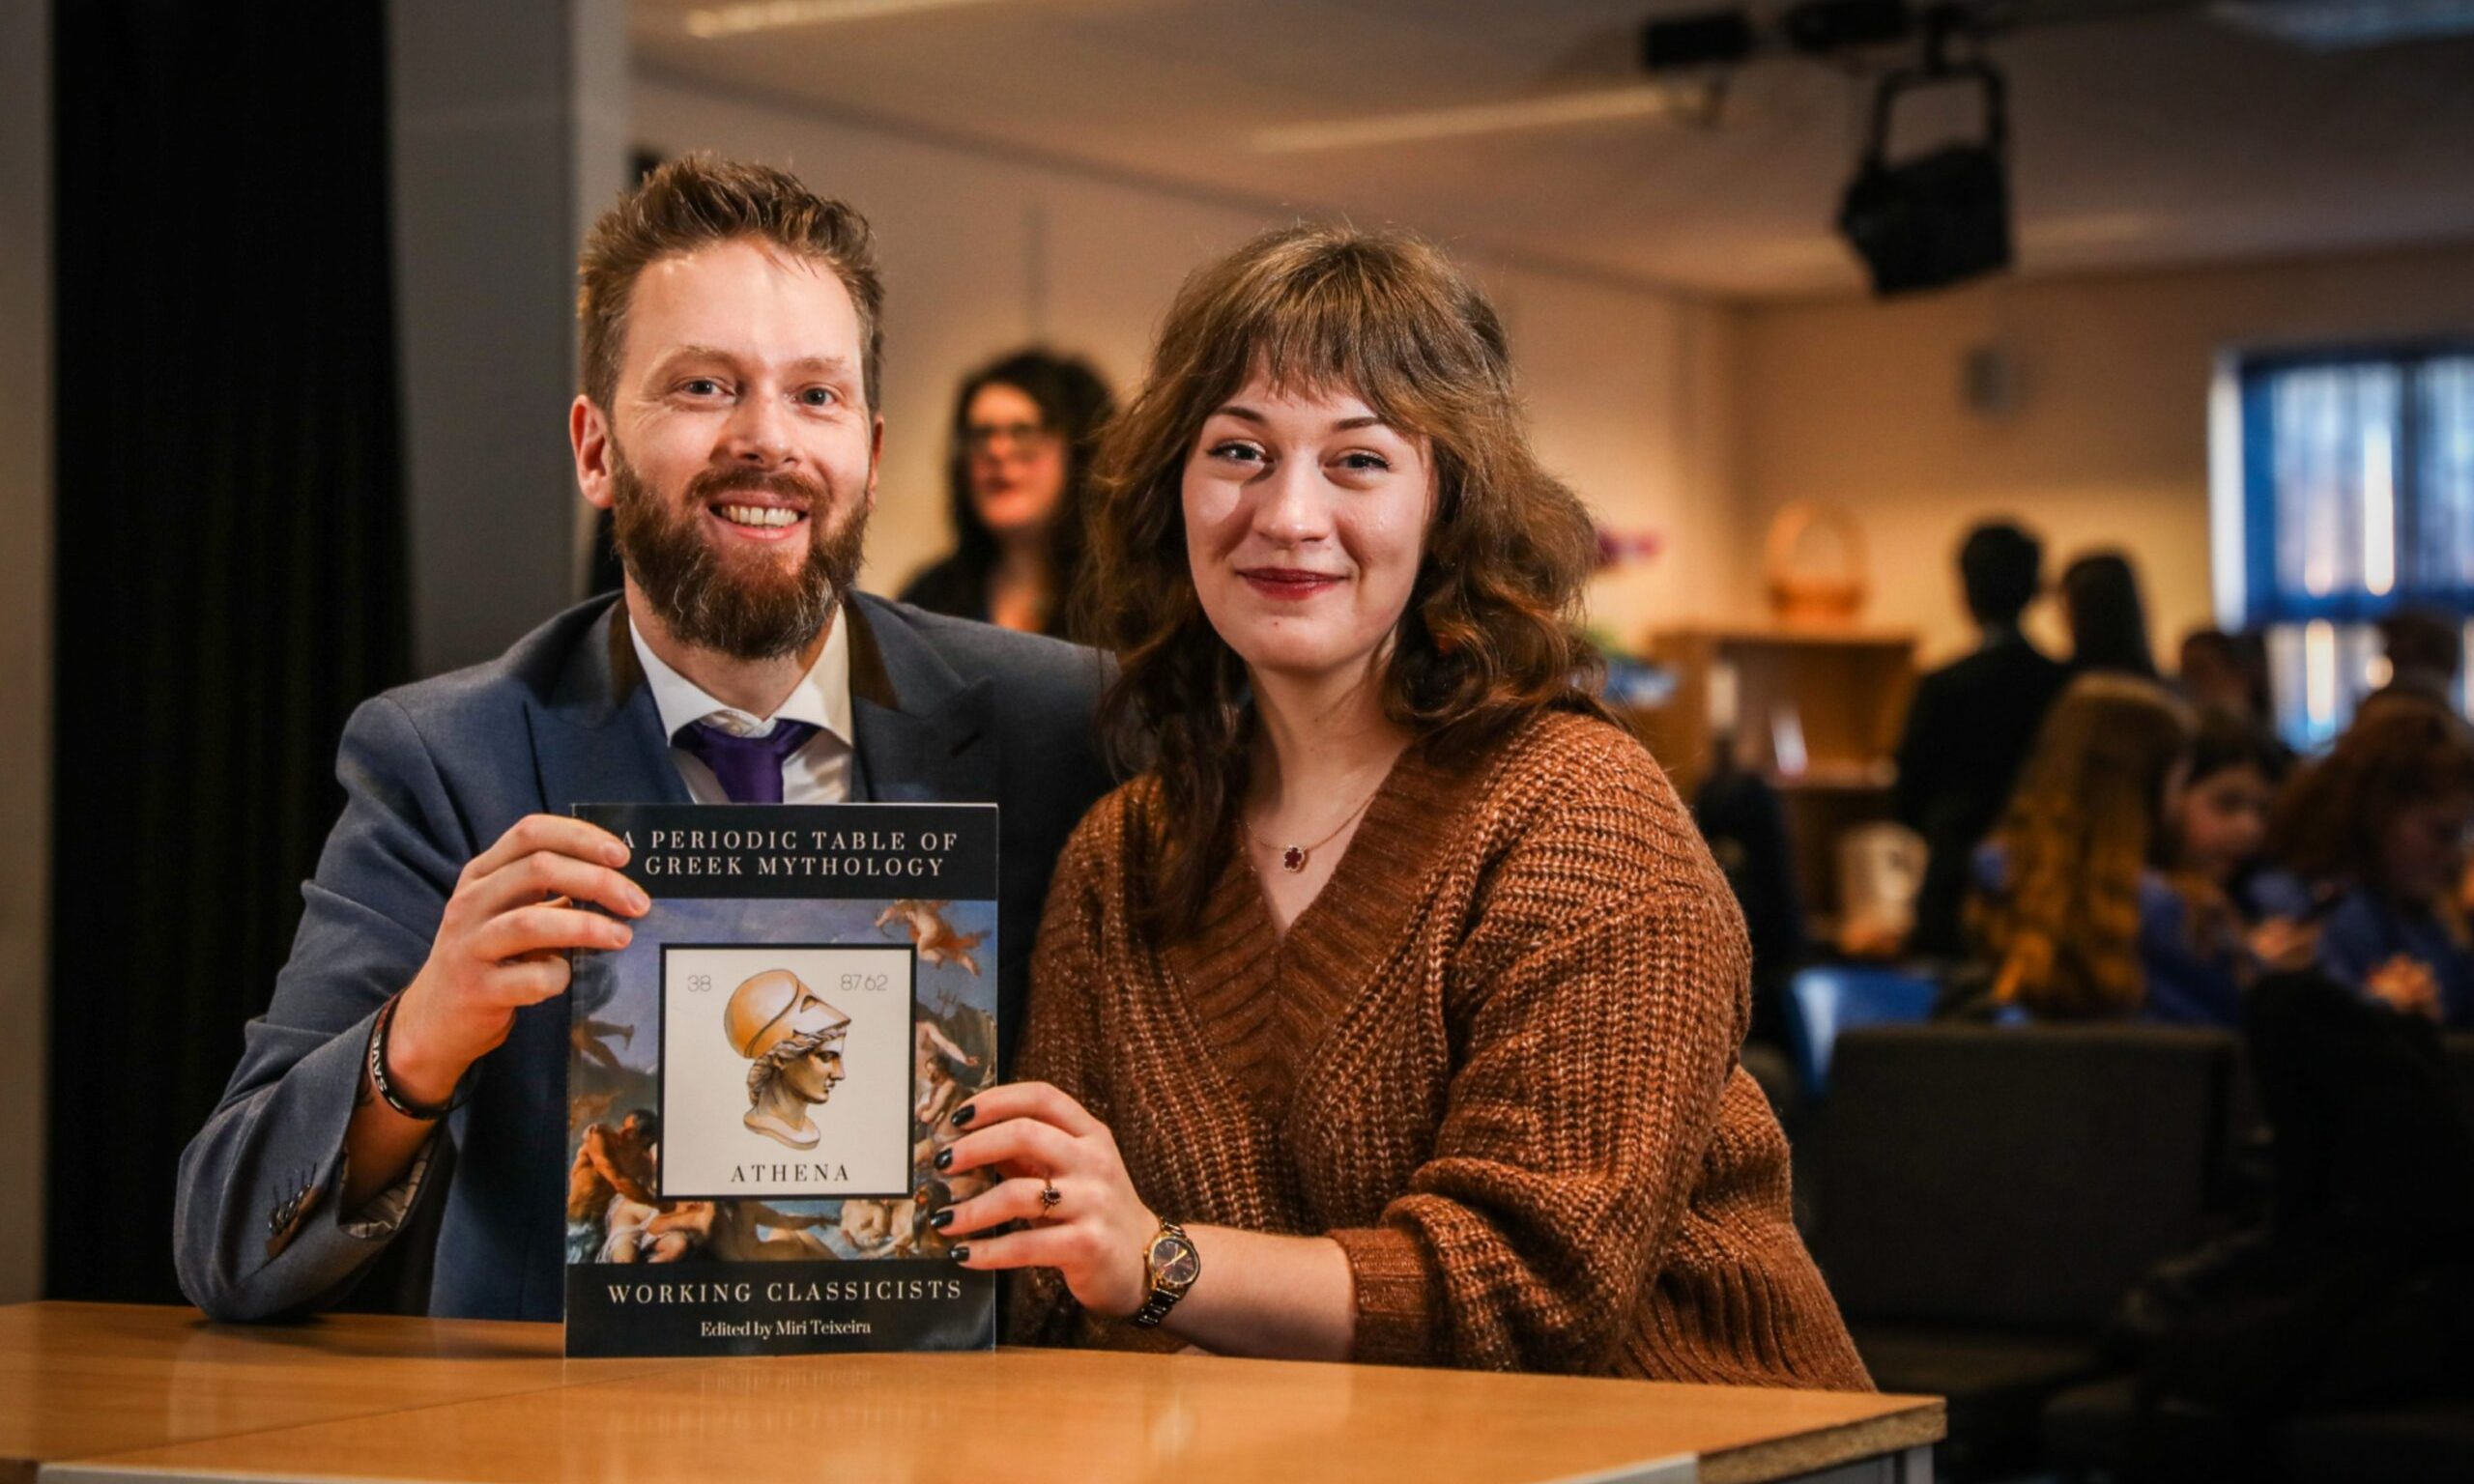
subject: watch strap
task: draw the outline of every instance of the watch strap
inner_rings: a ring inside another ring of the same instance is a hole
[[[1151,1289],[1143,1303],[1130,1318],[1131,1325],[1142,1328],[1157,1327],[1174,1306],[1192,1287],[1194,1278],[1176,1286],[1164,1283],[1154,1270],[1152,1255],[1163,1237],[1173,1237],[1189,1254],[1195,1254],[1194,1244],[1181,1226],[1174,1222],[1164,1220],[1158,1232],[1144,1247],[1146,1277],[1150,1279]],[[1199,1260],[1196,1254],[1197,1275]]]

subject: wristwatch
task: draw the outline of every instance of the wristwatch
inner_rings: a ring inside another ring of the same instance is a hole
[[[1199,1254],[1181,1225],[1165,1220],[1144,1250],[1144,1261],[1150,1292],[1142,1305],[1130,1319],[1135,1327],[1147,1328],[1159,1326],[1173,1306],[1189,1291],[1200,1273]]]

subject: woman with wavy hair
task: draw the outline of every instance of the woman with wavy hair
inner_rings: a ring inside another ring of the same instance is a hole
[[[993,1168],[1000,1183],[942,1216],[957,1260],[974,1269],[1031,1270],[1015,1313],[1030,1335],[1078,1344],[1856,1388],[1868,1379],[1789,1215],[1787,1145],[1738,1054],[1748,1017],[1746,935],[1723,881],[1659,768],[1593,700],[1590,648],[1574,623],[1595,543],[1584,507],[1535,460],[1495,311],[1438,252],[1413,239],[1303,225],[1260,238],[1189,279],[1166,318],[1144,385],[1108,436],[1090,552],[1095,630],[1122,663],[1103,715],[1135,777],[1088,815],[1060,861],[1037,950],[1023,1076],[957,1109],[947,1169]]]
[[[2150,882],[2170,802],[2188,764],[2195,728],[2190,710],[2153,681],[2097,672],[2074,680],[2047,716],[1997,831],[1978,854],[1977,887],[1968,910],[1980,954],[1995,968],[1994,999],[2049,1018],[2137,1015],[2148,1000],[2140,954],[2143,886]]]
[[[1113,409],[1112,393],[1098,373],[1084,360],[1032,347],[1007,355],[964,378],[955,402],[948,460],[949,508],[957,548],[913,576],[900,592],[900,600],[938,613],[1062,637],[1080,568],[1084,507],[1097,438]]]
[[[2157,868],[2141,876],[2140,959],[2144,980],[2144,1017],[2161,1022],[2242,1027],[2248,991],[2265,974],[2308,967],[2317,950],[2317,928],[2307,917],[2269,910],[2252,892],[2262,862],[2269,817],[2289,754],[2247,714],[2203,704],[2198,710],[2193,743],[2154,854]]]
[[[2323,915],[2316,964],[2331,979],[2392,1008],[2461,1029],[2474,1028],[2474,935],[2469,935],[2461,895],[2466,878],[2465,836],[2474,825],[2474,749],[2469,749],[2462,722],[2437,701],[2403,691],[2367,702],[2328,756],[2299,774],[2281,800],[2269,852],[2283,869],[2258,887],[2261,899],[2290,910],[2314,909]]]

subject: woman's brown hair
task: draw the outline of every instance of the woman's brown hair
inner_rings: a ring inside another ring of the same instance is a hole
[[[1086,555],[1082,635],[1117,654],[1121,670],[1101,703],[1101,723],[1120,766],[1157,775],[1167,826],[1154,844],[1150,928],[1174,936],[1197,923],[1245,790],[1252,725],[1245,665],[1211,627],[1193,584],[1182,511],[1183,475],[1206,418],[1258,373],[1282,392],[1354,394],[1395,430],[1428,439],[1436,489],[1423,560],[1379,676],[1385,712],[1440,756],[1463,756],[1544,708],[1598,709],[1592,684],[1598,657],[1577,626],[1582,589],[1596,557],[1595,525],[1575,495],[1538,465],[1512,381],[1505,332],[1491,305],[1438,250],[1408,235],[1302,224],[1263,235],[1188,278],[1168,312],[1140,390],[1103,438]]]
[[[2140,1009],[2146,991],[2138,955],[2140,881],[2157,839],[2168,781],[2192,745],[2195,725],[2187,708],[2155,683],[2126,675],[2098,673],[2082,676],[2065,691],[2046,718],[1993,841],[2005,860],[2007,889],[1971,899],[1971,920],[1997,972],[1996,997],[2056,1019],[2128,1014]]]
[[[2474,794],[2474,757],[2460,726],[2441,704],[2406,695],[2372,697],[2327,756],[2296,775],[2281,798],[2270,832],[2269,857],[2309,882],[2361,883],[2384,891],[2379,875],[2380,842],[2391,821],[2409,805],[2423,800]]]

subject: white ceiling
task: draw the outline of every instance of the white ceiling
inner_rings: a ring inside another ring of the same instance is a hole
[[[1636,27],[1649,14],[1700,8],[1656,0],[990,0],[706,40],[688,34],[683,17],[722,0],[633,0],[638,64],[650,73],[917,134],[1085,166],[1233,200],[1400,223],[1518,258],[1712,294],[1752,298],[1856,289],[1859,277],[1828,227],[1857,144],[1869,85],[1845,71],[1802,59],[1765,60],[1738,74],[1713,124],[1648,116],[1416,142],[1289,152],[1261,149],[1258,130],[1630,86]],[[2314,54],[2184,12],[2023,31],[1997,41],[1993,55],[2010,79],[2014,188],[2023,272],[2200,262],[2474,239],[2474,37]],[[1923,143],[1965,111],[1922,105],[1900,118]]]

